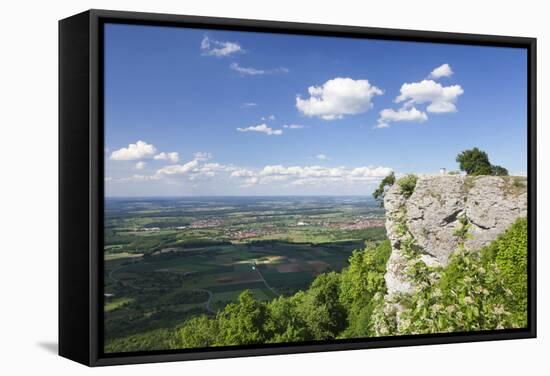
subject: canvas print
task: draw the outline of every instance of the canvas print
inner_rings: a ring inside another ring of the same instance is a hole
[[[516,48],[219,30],[109,23],[104,25],[104,126],[103,351],[107,354],[159,350],[183,350],[281,344],[322,343],[395,336],[498,331],[528,327],[527,270],[527,50]]]

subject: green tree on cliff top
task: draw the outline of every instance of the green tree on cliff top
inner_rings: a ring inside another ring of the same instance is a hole
[[[459,163],[460,169],[470,175],[474,176],[483,175],[504,176],[508,176],[508,171],[503,167],[496,165],[492,165],[489,160],[487,153],[475,147],[472,149],[466,150],[458,154],[456,158],[456,162]]]

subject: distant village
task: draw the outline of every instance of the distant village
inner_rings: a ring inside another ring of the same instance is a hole
[[[257,238],[280,232],[282,227],[318,227],[342,230],[360,230],[373,227],[380,227],[384,226],[384,219],[361,215],[350,221],[338,222],[334,222],[312,218],[297,220],[294,224],[290,224],[283,226],[271,223],[264,226],[255,228],[229,227],[224,230],[223,237],[232,240],[240,240],[252,238]],[[146,232],[158,232],[164,229],[179,230],[204,229],[220,227],[227,223],[220,218],[211,218],[198,220],[193,222],[187,226],[178,226],[169,228],[151,227],[144,227],[138,230]],[[259,216],[254,219],[260,222],[265,216]]]

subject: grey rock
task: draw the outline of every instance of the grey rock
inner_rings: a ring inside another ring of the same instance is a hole
[[[401,249],[403,235],[399,230],[400,216],[405,216],[404,221],[417,246],[420,259],[429,266],[447,266],[450,257],[459,245],[459,239],[453,234],[460,225],[459,218],[463,216],[471,223],[469,233],[473,236],[465,241],[465,247],[476,252],[494,240],[519,218],[527,216],[527,182],[525,177],[510,177],[442,175],[443,176],[419,176],[414,192],[408,199],[402,195],[397,183],[387,191],[384,200],[384,206],[386,210],[386,230],[392,246],[392,253],[389,259],[385,276],[388,299],[401,294],[412,294],[416,283],[406,275],[407,260]]]

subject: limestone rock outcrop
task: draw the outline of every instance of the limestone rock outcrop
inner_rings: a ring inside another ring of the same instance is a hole
[[[495,239],[519,218],[527,216],[527,181],[525,177],[515,177],[443,175],[441,176],[419,176],[413,193],[408,198],[403,195],[398,184],[394,184],[385,194],[384,205],[386,212],[386,230],[392,246],[392,253],[389,259],[385,276],[387,291],[386,300],[391,301],[396,295],[414,293],[415,282],[405,272],[408,260],[402,249],[403,230],[398,227],[405,225],[409,235],[413,237],[416,251],[420,253],[420,259],[428,266],[446,266],[452,253],[456,250],[459,244],[459,239],[454,233],[460,223],[460,218],[465,218],[470,225],[468,232],[472,235],[465,240],[466,248],[476,251],[487,245]]]

